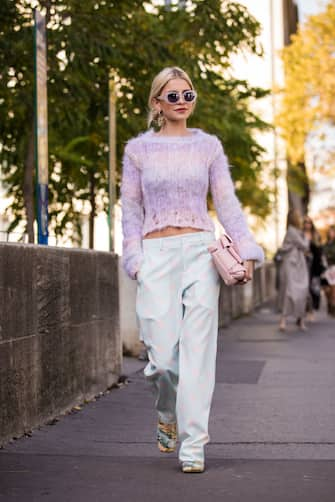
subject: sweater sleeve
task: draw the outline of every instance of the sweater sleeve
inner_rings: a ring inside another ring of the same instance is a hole
[[[248,228],[247,222],[239,201],[236,195],[229,168],[228,161],[223,149],[221,142],[216,138],[217,143],[209,169],[209,184],[216,212],[220,222],[233,240],[243,260],[254,260],[262,263],[264,260],[264,253],[262,248],[257,244]]]
[[[127,145],[124,153],[122,170],[121,191],[122,223],[123,238],[122,255],[122,264],[124,269],[131,279],[136,279],[135,274],[139,269],[143,260],[142,241],[142,231],[144,216],[143,201],[141,183],[140,171],[137,165],[136,158],[134,154],[130,152],[129,144]]]

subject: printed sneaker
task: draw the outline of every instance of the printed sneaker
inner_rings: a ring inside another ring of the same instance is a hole
[[[176,447],[177,439],[177,430],[176,423],[166,424],[159,421],[157,428],[157,435],[158,447],[161,452],[168,453],[175,451]]]

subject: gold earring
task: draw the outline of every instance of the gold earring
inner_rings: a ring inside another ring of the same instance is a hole
[[[164,123],[164,119],[165,121],[162,110],[160,110],[159,113],[157,120],[157,121],[159,128],[160,126],[161,128]]]

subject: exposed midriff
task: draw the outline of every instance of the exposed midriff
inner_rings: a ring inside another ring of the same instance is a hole
[[[182,227],[168,226],[162,229],[147,233],[143,238],[143,239],[147,239],[161,237],[170,236],[187,233],[200,232],[204,230],[196,228],[190,227]]]

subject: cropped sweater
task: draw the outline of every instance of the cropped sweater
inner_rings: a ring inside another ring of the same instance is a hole
[[[246,220],[235,192],[226,156],[221,143],[217,137],[206,133],[199,129],[188,129],[189,136],[161,136],[150,130],[130,140],[124,150],[121,190],[123,245],[122,264],[129,277],[134,279],[143,262],[142,238],[148,233],[168,226],[191,227],[208,231],[214,231],[214,224],[208,213],[207,206],[207,194],[210,189],[218,218],[225,230],[234,240],[242,258],[262,262],[264,258],[262,247],[258,246],[248,228]]]

